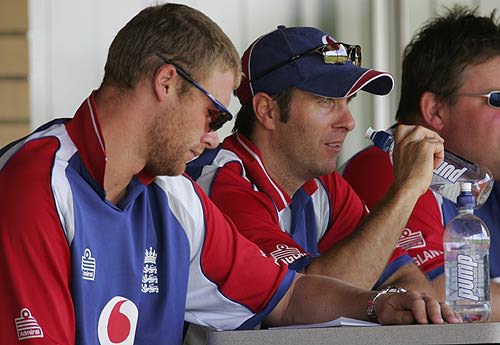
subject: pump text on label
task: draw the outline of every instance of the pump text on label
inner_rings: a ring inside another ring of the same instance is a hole
[[[467,170],[467,168],[465,167],[461,169],[456,168],[455,166],[451,164],[444,161],[434,170],[434,174],[435,174],[453,183],[457,182],[458,178],[462,176]]]
[[[477,269],[478,265],[471,256],[459,254],[457,257],[458,265],[457,270],[458,296],[461,298],[478,301],[479,297],[474,294],[475,287],[474,284],[474,277],[477,277]]]

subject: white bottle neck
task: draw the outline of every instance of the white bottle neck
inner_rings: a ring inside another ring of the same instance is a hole
[[[472,214],[474,213],[474,209],[470,207],[462,207],[464,208],[459,208],[458,211],[459,214]]]

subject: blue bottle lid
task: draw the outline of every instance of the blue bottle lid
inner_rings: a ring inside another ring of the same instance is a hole
[[[457,199],[457,206],[460,208],[474,208],[475,204],[474,196],[472,195],[471,190],[471,182],[461,182],[460,185],[460,189],[461,191]]]
[[[382,130],[377,131],[370,127],[369,126],[365,134],[365,137],[373,141],[374,145],[384,151],[392,151],[394,143],[394,139],[393,135],[389,133]]]

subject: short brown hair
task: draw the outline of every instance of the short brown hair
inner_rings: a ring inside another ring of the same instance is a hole
[[[463,83],[462,79],[464,70],[469,66],[482,63],[492,58],[500,56],[500,27],[494,11],[488,16],[483,17],[477,15],[477,9],[471,9],[461,6],[456,6],[449,10],[444,16],[434,18],[426,23],[405,49],[403,55],[401,90],[401,95],[396,117],[399,122],[411,124],[418,123],[420,113],[419,102],[422,95],[426,91],[434,93],[442,101],[452,104],[456,101],[456,93]]]
[[[236,117],[235,124],[232,132],[239,132],[250,138],[253,133],[256,118],[253,107],[252,100],[243,104]],[[272,98],[277,102],[280,112],[280,121],[284,123],[288,122],[289,116],[289,112],[290,104],[293,93],[294,88],[289,88],[282,91]]]
[[[145,8],[127,23],[117,34],[110,47],[106,64],[103,83],[124,89],[133,89],[139,81],[146,77],[150,77],[163,63],[154,53],[159,53],[176,63],[183,68],[196,80],[201,81],[206,79],[215,69],[219,68],[223,71],[233,70],[235,74],[235,88],[239,84],[241,73],[240,59],[235,47],[227,36],[216,23],[199,11],[184,5],[170,3]]]

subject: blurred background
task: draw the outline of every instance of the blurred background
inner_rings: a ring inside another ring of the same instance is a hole
[[[108,47],[119,29],[144,7],[165,1],[127,0],[0,0],[0,146],[26,134],[48,120],[58,117],[72,117],[74,112],[91,91],[99,86],[102,79]],[[351,104],[351,109],[356,121],[356,129],[349,135],[338,163],[341,164],[353,154],[370,143],[363,136],[368,125],[378,129],[388,127],[393,121],[399,95],[401,52],[418,28],[428,19],[443,12],[444,8],[459,4],[478,7],[480,14],[488,14],[499,4],[498,0],[267,0],[191,0],[187,1],[175,1],[199,9],[219,24],[232,40],[240,53],[257,37],[275,29],[278,24],[290,26],[314,26],[328,32],[338,40],[361,45],[364,66],[391,72],[396,78],[395,88],[389,96],[379,97],[361,92]],[[231,132],[232,123],[219,130],[221,140]],[[240,109],[237,99],[233,97],[229,109],[235,113]]]

